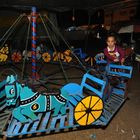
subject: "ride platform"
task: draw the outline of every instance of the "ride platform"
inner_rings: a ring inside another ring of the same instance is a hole
[[[110,87],[112,88],[107,88],[110,90],[105,90],[107,86],[108,87],[112,85],[106,81],[105,80],[103,75],[103,79],[99,79],[100,76],[92,74],[92,72],[90,71],[86,73],[83,77],[81,84],[76,87],[77,91],[81,91],[81,87],[82,88],[84,93],[84,88],[86,88],[91,91],[89,95],[84,97],[79,94],[76,94],[69,97],[69,101],[67,101],[66,106],[66,115],[58,114],[60,115],[54,116],[53,115],[53,111],[49,111],[35,114],[38,116],[38,120],[34,121],[33,121],[28,118],[29,122],[27,123],[22,123],[13,117],[12,113],[11,115],[12,109],[12,107],[10,112],[2,111],[1,110],[0,119],[0,131],[1,135],[7,138],[12,138],[12,137],[16,138],[36,136],[69,131],[88,128],[99,127],[106,127],[117,112],[126,100],[127,99],[125,95],[128,84],[127,86],[128,80],[126,83],[124,77],[129,78],[131,78],[132,72],[132,68],[131,70],[128,66],[127,73],[128,74],[124,74],[124,71],[119,71],[114,73],[113,69],[113,74],[119,75],[121,76],[117,78],[119,79],[119,83],[114,86]],[[73,86],[75,86],[75,84],[73,84],[69,83],[69,84],[62,88],[68,89]],[[114,66],[109,67],[110,70],[109,77],[110,79],[110,74]],[[121,75],[125,75],[123,77],[123,81],[121,80],[122,76]],[[107,98],[103,98],[106,97],[103,95],[107,95]],[[1,85],[5,85],[2,82]],[[90,108],[86,108],[87,105]],[[80,115],[75,115],[78,113]],[[91,119],[95,121],[92,122]],[[125,69],[127,68],[123,66]],[[77,120],[77,116],[79,117]],[[98,106],[96,105],[99,104]],[[88,110],[91,109],[90,111]]]
[[[82,130],[83,127],[76,123],[74,119],[74,106],[70,104],[69,104],[67,108],[66,107],[67,113],[65,116],[59,115],[55,117],[53,117],[51,112],[39,113],[38,116],[39,120],[37,121],[24,124],[21,123],[15,119],[11,116],[10,120],[8,120],[9,118],[9,114],[4,113],[0,115],[0,120],[4,119],[4,122],[0,121],[3,127],[2,129],[1,127],[1,135],[3,135],[9,138],[14,137],[20,138],[25,136],[28,137],[38,135],[48,134],[62,132],[76,130],[79,128],[81,128]],[[104,107],[103,112],[100,118],[99,119],[89,126],[86,127],[90,128],[88,127],[94,127],[98,126],[103,127],[107,126],[108,124],[119,109],[125,101],[124,97],[115,93],[113,93],[109,99],[109,100],[104,103]],[[83,98],[79,99],[81,98],[77,99],[79,100],[75,99],[75,104],[76,102],[78,103]],[[85,130],[85,125],[84,128]]]

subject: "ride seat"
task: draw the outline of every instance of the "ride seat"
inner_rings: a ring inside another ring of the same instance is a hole
[[[90,73],[91,70],[89,71],[85,74],[84,75],[82,79],[82,81],[80,85],[76,83],[70,83],[64,86],[63,89],[67,91],[70,95],[77,95],[84,96],[83,91],[84,87],[85,88],[91,92],[91,94],[95,95],[95,94],[99,96],[101,99],[103,96],[104,90],[106,85],[106,81],[105,80],[101,80],[101,79],[91,74]]]

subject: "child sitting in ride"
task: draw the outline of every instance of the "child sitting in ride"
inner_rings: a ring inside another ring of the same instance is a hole
[[[107,42],[107,46],[104,50],[104,53],[107,58],[107,62],[110,63],[119,63],[123,64],[125,59],[124,58],[124,52],[120,47],[116,45],[116,38],[114,34],[109,34],[107,37],[106,44]]]

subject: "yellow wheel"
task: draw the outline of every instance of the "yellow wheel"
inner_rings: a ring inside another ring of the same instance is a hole
[[[44,61],[45,62],[50,62],[51,60],[51,55],[47,52],[46,52],[42,54],[42,58]]]
[[[76,121],[79,125],[84,126],[89,125],[96,121],[101,115],[103,111],[103,103],[102,99],[97,96],[89,96],[85,98],[80,101],[75,108],[74,112],[74,116]]]

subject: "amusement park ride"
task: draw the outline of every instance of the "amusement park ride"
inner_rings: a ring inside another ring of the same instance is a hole
[[[132,67],[130,66],[119,65],[111,64],[107,65],[105,60],[103,58],[103,54],[100,54],[95,57],[96,62],[96,66],[94,69],[90,66],[87,67],[83,66],[86,71],[81,80],[81,84],[75,83],[68,83],[64,85],[59,89],[52,89],[54,90],[46,89],[45,91],[37,92],[32,89],[29,85],[21,83],[16,75],[8,75],[4,80],[0,82],[0,134],[5,137],[9,138],[14,137],[18,138],[29,134],[33,135],[44,134],[48,134],[65,131],[73,130],[81,128],[84,129],[95,126],[104,127],[108,125],[111,120],[127,98],[126,92],[127,94],[128,82],[132,75]],[[80,49],[73,50],[70,48],[63,53],[57,52],[52,41],[55,53],[51,54],[45,51],[42,55],[42,59],[46,62],[50,62],[53,54],[53,61],[60,61],[61,66],[65,63],[70,63],[72,60],[70,53],[74,55],[79,61],[80,65],[83,65],[78,56],[73,52],[76,52],[81,58],[85,58],[85,54],[82,53]],[[37,72],[36,67],[37,52],[36,47],[36,8],[32,7],[32,71],[32,79],[34,84],[39,81]],[[8,47],[2,47],[0,51],[0,61],[5,62],[8,58]],[[15,62],[19,62],[22,57],[19,52],[15,52],[12,55],[12,60],[15,60]],[[65,71],[62,67],[62,71],[65,72]],[[45,27],[47,32],[46,25]]]

